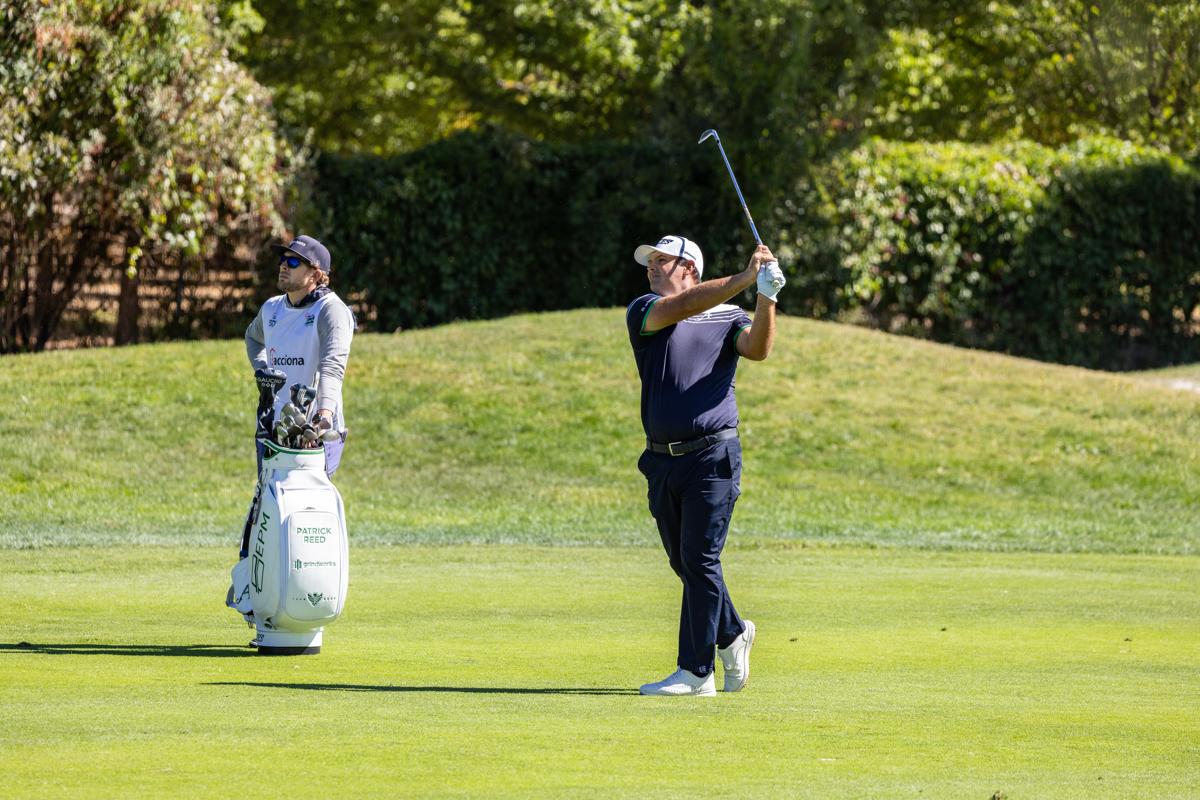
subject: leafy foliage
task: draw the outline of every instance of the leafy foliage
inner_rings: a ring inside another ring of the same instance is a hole
[[[835,161],[828,176],[827,226],[835,233],[808,241],[812,263],[841,266],[841,284],[834,289],[836,310],[858,309],[871,324],[951,342],[1081,365],[1123,369],[1200,358],[1200,339],[1191,313],[1200,303],[1200,288],[1193,278],[1200,255],[1200,176],[1178,159],[1112,139],[1090,139],[1056,151],[1026,142],[996,147],[959,144],[900,144],[875,140]]]
[[[803,190],[786,198],[793,217],[777,216],[769,238],[790,276],[781,307],[794,313],[857,318],[877,327],[950,342],[1082,365],[1130,369],[1200,356],[1191,310],[1200,304],[1200,287],[1191,279],[1200,257],[1200,216],[1196,215],[1200,176],[1176,157],[1102,137],[1055,150],[1024,141],[995,147],[960,143],[908,144],[873,140],[837,159]],[[644,277],[629,258],[634,245],[673,231],[700,241],[713,276],[740,268],[749,240],[738,206],[712,200],[732,195],[717,157],[701,148],[678,149],[661,143],[549,145],[495,129],[457,137],[401,157],[321,157],[315,194],[322,199],[317,225],[335,253],[339,286],[357,299],[376,329],[388,330],[527,311],[624,304],[644,289]]]
[[[736,208],[729,217],[724,207],[708,202],[717,192],[729,192],[718,157],[699,148],[679,149],[658,143],[549,145],[495,129],[455,137],[410,154],[390,158],[323,155],[317,164],[316,193],[321,199],[318,228],[335,258],[337,286],[360,299],[364,318],[374,318],[380,330],[429,325],[457,319],[486,318],[521,311],[625,304],[646,288],[644,272],[631,260],[634,247],[671,231],[698,240],[706,252],[707,274],[719,274],[723,264],[740,266],[751,241]]]
[[[0,0],[0,115],[5,121],[0,137],[0,352],[44,347],[69,301],[104,266],[124,259],[132,276],[138,264],[195,263],[244,258],[237,246],[253,249],[282,224],[277,208],[286,174],[268,108],[269,94],[227,57],[225,35],[213,25],[210,8],[202,2],[158,0],[132,5],[112,0],[46,3],[29,0]]]
[[[309,132],[322,151],[403,152],[481,125],[498,124],[531,136],[573,141],[602,135],[622,137],[643,120],[642,114],[677,57],[682,32],[692,14],[687,5],[656,0],[599,3],[588,0],[478,3],[467,0],[417,0],[400,4],[390,0],[347,0],[341,2],[257,0],[250,9],[244,1],[227,7],[226,14],[248,33],[241,57],[260,78],[277,89],[282,117],[296,131]]]
[[[1200,4],[1192,0],[1132,3],[1121,0],[1039,0],[1035,2],[965,2],[951,15],[915,14],[888,31],[886,44],[862,64],[862,77],[879,76],[874,105],[863,126],[882,137],[910,140],[1025,138],[1056,146],[1089,134],[1102,133],[1187,154],[1200,147],[1200,121],[1195,103],[1200,82]]]
[[[1193,0],[1135,3],[1120,0],[962,0],[953,4],[919,0],[830,3],[817,0],[626,0],[617,4],[590,0],[504,0],[500,2],[347,0],[338,3],[225,0],[230,26],[251,33],[242,56],[266,83],[279,89],[284,117],[298,129],[311,130],[321,149],[386,153],[412,149],[462,130],[494,123],[540,140],[637,139],[649,133],[682,138],[714,126],[765,152],[815,155],[829,145],[865,133],[901,140],[1025,138],[1054,146],[1097,132],[1190,153],[1199,145],[1195,100],[1200,82],[1200,4]]]

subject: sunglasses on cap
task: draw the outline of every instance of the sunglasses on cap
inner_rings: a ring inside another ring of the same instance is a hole
[[[310,264],[305,260],[296,256],[282,255],[279,262],[281,265],[285,265],[290,269],[294,269],[303,266],[307,266]]]

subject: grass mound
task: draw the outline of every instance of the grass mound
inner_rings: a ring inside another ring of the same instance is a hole
[[[744,493],[733,522],[733,542],[788,540],[962,549],[1195,553],[1200,549],[1193,504],[1198,492],[1196,395],[1165,382],[1050,365],[926,343],[843,326],[785,317],[771,360],[743,364],[737,377],[745,457]],[[355,341],[344,394],[352,437],[338,479],[356,543],[657,543],[635,463],[641,448],[637,379],[619,309],[518,316],[389,335],[359,335]],[[237,533],[253,484],[253,386],[240,341],[181,343],[0,358],[0,387],[9,409],[0,419],[0,503],[8,510],[0,547],[138,542],[229,544]]]

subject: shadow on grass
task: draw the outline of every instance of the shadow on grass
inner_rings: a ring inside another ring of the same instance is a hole
[[[39,653],[53,655],[102,655],[170,657],[252,657],[257,655],[253,648],[222,645],[133,645],[111,644],[40,644],[25,642],[13,643],[0,643],[0,653],[13,652]]]
[[[506,687],[433,686],[370,685],[358,684],[255,682],[226,681],[203,684],[214,686],[237,686],[324,691],[391,692],[401,693],[418,692],[441,693],[496,694],[530,695],[547,694],[572,695],[636,695],[637,691],[630,689],[571,687],[560,688]]]

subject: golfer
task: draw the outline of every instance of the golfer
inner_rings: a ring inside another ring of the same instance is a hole
[[[276,399],[276,415],[290,397],[286,388],[297,383],[307,386],[317,385],[314,422],[319,431],[332,429],[342,433],[341,439],[324,443],[326,472],[331,478],[339,466],[345,439],[345,429],[342,406],[342,385],[356,323],[351,311],[329,287],[331,267],[330,253],[324,245],[313,237],[300,235],[287,245],[272,245],[279,254],[277,286],[284,293],[266,300],[245,333],[246,350],[251,366],[257,372],[272,367],[287,375],[285,388]],[[226,604],[245,614],[249,623],[249,564],[248,555],[250,534],[258,499],[257,491],[242,532],[239,561],[233,572],[233,583],[227,595]],[[258,465],[261,471],[262,445],[256,438]]]
[[[661,681],[640,686],[642,695],[715,696],[714,650],[723,664],[724,692],[740,691],[750,674],[750,650],[755,638],[755,623],[739,617],[723,579],[720,559],[735,503],[740,493],[741,456],[734,379],[739,357],[760,361],[769,356],[775,332],[775,297],[785,281],[768,247],[759,244],[743,272],[701,283],[704,258],[697,243],[679,236],[666,236],[653,245],[638,246],[633,258],[646,268],[651,292],[635,299],[627,309],[627,327],[641,381],[641,417],[648,444],[637,465],[647,480],[649,505],[671,566],[683,583],[676,671]],[[755,319],[726,301],[757,283],[758,290]]]

